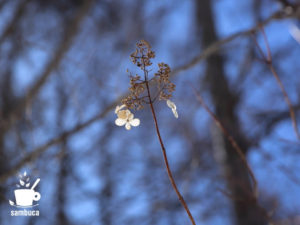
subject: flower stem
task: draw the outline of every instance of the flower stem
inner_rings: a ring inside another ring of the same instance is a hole
[[[148,95],[149,102],[153,118],[155,125],[156,131],[161,147],[165,164],[168,176],[171,182],[172,186],[176,193],[178,197],[179,201],[180,201],[189,217],[190,220],[193,225],[196,225],[195,221],[184,199],[178,189],[174,179],[171,171],[170,168],[166,152],[163,141],[161,137],[160,131],[158,125],[156,114],[154,109],[153,102],[151,98],[150,87],[149,89],[148,78],[148,72],[144,67],[143,69],[145,78],[145,82]]]

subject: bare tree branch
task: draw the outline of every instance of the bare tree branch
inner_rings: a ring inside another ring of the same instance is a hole
[[[58,136],[50,140],[46,143],[44,145],[40,146],[33,150],[29,153],[17,163],[7,171],[3,173],[3,174],[0,178],[0,183],[2,183],[6,181],[10,176],[12,176],[18,172],[25,165],[34,161],[43,153],[49,148],[66,140],[66,139],[80,131],[89,126],[98,120],[104,118],[108,113],[112,111],[115,106],[115,103],[111,103],[113,104],[108,105],[103,111],[85,122],[81,123],[77,125],[73,128],[69,130],[64,132]]]
[[[275,20],[285,19],[290,18],[296,18],[300,16],[300,15],[296,12],[300,10],[300,6],[299,6],[292,12],[294,13],[289,14],[283,11],[278,11],[273,14],[268,18],[260,23],[249,29],[235,33],[226,38],[220,40],[215,42],[209,46],[203,51],[202,50],[201,54],[195,57],[189,62],[188,63],[173,70],[172,75],[176,75],[176,74],[185,70],[189,69],[216,52],[219,51],[222,46],[240,37],[247,36],[267,25],[271,22]]]
[[[291,101],[283,84],[277,72],[274,67],[272,57],[271,51],[269,45],[266,34],[265,33],[263,28],[261,28],[267,50],[267,55],[265,55],[261,47],[255,38],[254,39],[254,40],[263,59],[264,63],[268,66],[276,81],[283,95],[285,101],[289,109],[291,119],[293,128],[298,139],[300,140],[300,135],[297,123],[295,112]]]
[[[25,10],[26,6],[30,1],[31,0],[23,0],[19,5],[14,15],[14,16],[8,25],[7,25],[0,38],[0,45],[7,37],[15,28],[22,16]],[[0,7],[2,7],[5,1],[4,1],[0,3],[1,5]]]
[[[32,100],[39,92],[52,72],[59,64],[63,58],[65,53],[68,51],[71,45],[74,38],[78,32],[80,27],[80,24],[84,18],[87,14],[92,5],[93,0],[88,0],[84,2],[82,7],[71,23],[67,30],[63,39],[59,45],[56,52],[53,57],[50,61],[46,66],[44,70],[37,80],[32,86],[27,93],[19,102],[16,108],[12,112],[9,121],[5,124],[5,128],[7,129],[12,125],[14,121],[16,121],[28,106]]]

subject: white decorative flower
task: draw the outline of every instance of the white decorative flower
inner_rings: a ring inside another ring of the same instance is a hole
[[[169,100],[166,101],[168,107],[171,108],[172,111],[176,119],[177,117],[178,119],[178,114],[176,110],[176,106],[175,103]]]
[[[125,128],[128,130],[132,129],[131,128],[131,126],[139,126],[140,122],[141,121],[137,118],[134,118],[134,114],[131,113],[128,109],[124,110],[119,110],[125,107],[125,105],[121,105],[123,106],[117,106],[115,112],[116,113],[118,117],[115,121],[115,123],[117,126],[121,126],[125,125]]]

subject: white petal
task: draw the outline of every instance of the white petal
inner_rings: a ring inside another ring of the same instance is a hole
[[[127,114],[127,118],[129,121],[133,120],[134,116],[134,114],[132,114],[128,109],[127,112],[128,110]]]
[[[130,123],[127,122],[125,126],[126,129],[129,130],[131,129],[131,127]]]
[[[115,112],[116,114],[127,105],[122,104],[124,105],[118,106],[116,106]]]
[[[169,100],[166,101],[168,102],[166,102],[168,107],[172,109],[176,109],[176,107],[175,103]]]
[[[117,114],[120,109],[119,105],[118,107],[117,105],[115,109],[115,114]]]
[[[130,122],[130,125],[135,126],[139,126],[140,124],[140,120],[138,118],[134,118],[136,119],[132,119]]]
[[[122,126],[125,125],[126,121],[127,120],[125,120],[118,118],[115,120],[115,124],[118,126]]]
[[[176,110],[177,109],[172,109],[173,115],[174,113],[175,118],[178,118],[178,114]]]

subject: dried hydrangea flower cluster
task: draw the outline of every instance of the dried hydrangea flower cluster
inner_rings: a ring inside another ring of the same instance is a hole
[[[157,81],[158,88],[160,91],[159,99],[162,100],[167,100],[171,98],[172,97],[172,93],[175,89],[175,84],[174,84],[169,80],[171,71],[170,66],[169,68],[168,64],[162,63],[158,63],[159,69],[157,73],[155,73],[155,77]]]
[[[132,62],[143,70],[147,69],[145,68],[152,65],[151,59],[154,58],[155,58],[155,52],[151,50],[151,46],[150,45],[147,41],[143,40],[140,40],[136,45],[136,50],[130,56]]]
[[[132,76],[134,75],[130,75],[130,89],[129,87],[130,94],[122,100],[122,103],[126,105],[129,108],[138,110],[143,108],[143,104],[145,100],[145,98],[140,98],[141,94],[145,92],[144,82],[140,80],[140,76],[138,75]]]
[[[130,119],[129,115],[134,115],[128,110],[131,109],[138,110],[143,108],[145,104],[152,104],[156,99],[156,97],[152,99],[147,91],[148,85],[153,82],[156,82],[157,92],[154,96],[159,96],[159,100],[163,100],[167,101],[167,105],[171,108],[173,113],[176,118],[178,117],[175,104],[169,100],[172,96],[172,93],[175,89],[175,85],[170,81],[170,77],[171,69],[167,64],[163,63],[158,63],[158,71],[154,74],[152,78],[149,78],[149,68],[152,64],[151,59],[155,58],[155,52],[151,50],[150,44],[144,40],[140,40],[136,45],[135,51],[130,56],[132,62],[143,71],[144,78],[142,80],[140,74],[132,75],[130,72],[130,86],[129,88],[130,94],[121,101],[123,105],[120,107],[126,107],[128,115],[124,113],[124,116],[119,113],[118,118],[115,123],[119,126],[125,125],[126,129],[130,125],[135,126],[136,123],[131,124],[132,123],[127,124],[120,120],[119,114],[125,118],[124,120]],[[116,111],[121,108],[117,106]],[[122,110],[118,112],[126,111]]]

